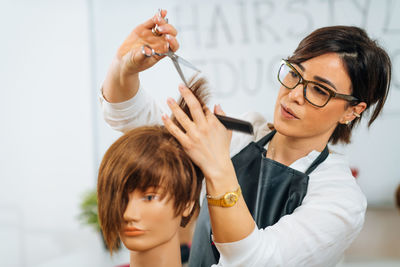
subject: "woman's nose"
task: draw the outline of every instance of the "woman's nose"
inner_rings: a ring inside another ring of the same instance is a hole
[[[304,95],[303,93],[304,89],[304,85],[299,83],[296,87],[289,92],[289,98],[300,105],[303,105],[304,103]]]

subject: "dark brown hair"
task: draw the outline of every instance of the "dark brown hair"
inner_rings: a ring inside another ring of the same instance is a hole
[[[313,32],[302,40],[288,61],[295,64],[301,63],[315,57],[328,53],[337,53],[341,58],[350,78],[352,86],[352,95],[367,104],[366,112],[370,107],[373,111],[367,126],[370,126],[380,113],[386,100],[390,86],[391,74],[391,62],[387,53],[378,45],[376,41],[370,39],[365,31],[357,27],[347,26],[332,26],[318,29]],[[329,140],[333,145],[339,142],[350,143],[352,128],[361,121],[362,116],[360,118],[356,118],[348,125],[338,124]],[[360,102],[354,102],[349,105],[356,105]]]
[[[201,171],[192,161],[178,141],[170,134],[164,126],[157,125],[139,127],[131,130],[126,133],[110,146],[104,156],[99,169],[97,190],[99,219],[104,238],[111,253],[115,249],[119,247],[120,242],[119,233],[123,223],[123,215],[129,199],[128,194],[136,189],[143,191],[150,187],[160,188],[162,186],[162,198],[168,196],[173,202],[176,216],[182,213],[189,203],[195,203],[190,215],[182,218],[181,226],[185,226],[199,207],[199,200],[202,183],[204,177]],[[190,87],[204,108],[207,95],[204,79],[191,79]],[[190,113],[185,102],[181,98],[178,103],[189,116]],[[179,125],[177,121],[173,116],[172,120]]]

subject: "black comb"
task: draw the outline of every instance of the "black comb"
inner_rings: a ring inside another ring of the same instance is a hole
[[[218,119],[226,128],[230,130],[237,131],[249,134],[253,134],[253,127],[251,123],[250,122],[238,119],[220,115],[215,114],[215,115]]]

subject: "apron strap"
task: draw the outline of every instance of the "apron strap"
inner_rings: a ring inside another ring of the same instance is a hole
[[[305,174],[308,175],[321,163],[328,157],[329,153],[328,145],[327,147],[326,145],[324,149],[320,154],[313,162],[306,171]],[[272,138],[275,135],[276,131],[275,129],[273,130],[254,144],[261,150],[259,151],[265,151],[264,147]]]
[[[258,141],[254,143],[262,150],[260,151],[265,151],[264,147],[272,138],[274,136],[276,132],[276,130],[272,130],[272,131]]]
[[[306,171],[305,174],[309,175],[314,169],[328,157],[329,153],[328,145],[327,147],[326,145],[324,149],[319,155],[313,162]]]

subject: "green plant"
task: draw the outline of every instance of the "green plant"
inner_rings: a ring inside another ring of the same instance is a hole
[[[97,202],[97,191],[94,189],[87,191],[83,196],[81,204],[80,202],[80,207],[81,211],[78,217],[82,224],[85,224],[90,226],[95,230],[100,232],[101,230],[98,217]]]

